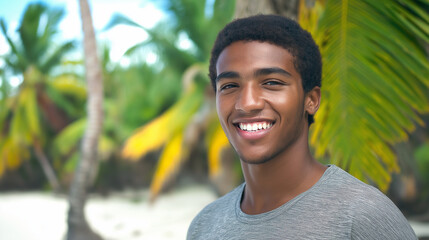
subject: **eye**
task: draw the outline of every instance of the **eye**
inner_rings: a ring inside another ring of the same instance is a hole
[[[227,90],[233,88],[237,87],[239,86],[235,83],[227,83],[222,85],[221,85],[219,89],[219,91]]]
[[[283,81],[272,79],[270,79],[266,81],[262,84],[268,86],[273,86],[286,85],[286,83],[282,82]]]

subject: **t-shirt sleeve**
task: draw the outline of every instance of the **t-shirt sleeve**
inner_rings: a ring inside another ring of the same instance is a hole
[[[355,199],[354,204],[352,204],[352,220],[351,239],[377,239],[396,240],[394,239],[403,240],[416,240],[417,238],[409,223],[397,207],[384,195],[376,189],[371,189],[369,194],[362,194],[362,197]]]
[[[187,240],[191,240],[198,239],[198,234],[201,234],[201,224],[205,222],[204,219],[207,214],[207,207],[201,211],[192,221],[188,229],[186,238]]]

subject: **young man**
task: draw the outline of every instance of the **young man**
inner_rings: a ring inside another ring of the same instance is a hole
[[[188,239],[387,239],[417,239],[412,229],[397,207],[378,190],[358,180],[334,165],[325,166],[316,161],[310,153],[308,143],[308,129],[320,104],[321,70],[321,60],[320,53],[310,34],[302,29],[296,22],[279,16],[260,15],[236,20],[226,26],[219,34],[213,48],[210,64],[210,77],[216,93],[217,112],[224,131],[240,158],[245,181],[242,185],[204,208],[193,221],[188,231]]]

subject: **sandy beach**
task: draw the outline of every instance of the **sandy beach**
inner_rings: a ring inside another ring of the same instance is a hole
[[[88,220],[94,230],[107,240],[130,240],[151,239],[162,240],[185,239],[188,226],[195,215],[207,204],[216,199],[216,195],[206,186],[199,185],[179,188],[160,196],[152,206],[148,202],[148,191],[126,191],[112,194],[107,197],[93,196],[89,199],[86,210]],[[10,193],[0,193],[0,240],[28,240],[32,239],[55,240],[64,239],[66,228],[66,217],[68,206],[66,196],[55,195],[48,192],[14,192]],[[418,236],[429,236],[429,224],[410,222]]]
[[[195,215],[206,205],[215,199],[216,195],[205,186],[192,186],[180,189],[161,195],[153,205],[148,204],[148,191],[128,191],[112,194],[108,197],[93,196],[89,199],[86,209],[87,218],[93,229],[106,239],[113,240],[161,239],[185,239],[188,226]],[[0,240],[23,240],[32,239],[55,240],[63,239],[66,231],[66,217],[68,206],[66,196],[60,196],[42,192],[32,192],[16,193],[0,193]]]

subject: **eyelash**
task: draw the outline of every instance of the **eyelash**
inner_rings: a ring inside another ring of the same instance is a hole
[[[263,85],[273,86],[278,85],[285,85],[287,84],[281,81],[277,80],[270,79],[272,80],[268,80],[263,83]]]
[[[272,80],[268,80],[264,82],[263,81],[263,85],[272,86],[285,85],[287,84],[278,80],[276,80],[270,79]],[[221,86],[220,85],[219,91],[221,91],[233,88],[238,86],[238,84],[232,83],[228,83]]]
[[[229,84],[225,84],[220,87],[220,90],[224,90],[229,89],[233,87],[235,87],[238,85],[233,83],[227,83]]]

